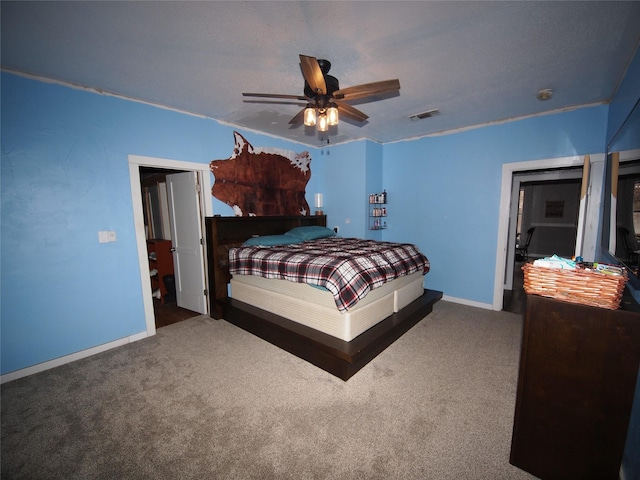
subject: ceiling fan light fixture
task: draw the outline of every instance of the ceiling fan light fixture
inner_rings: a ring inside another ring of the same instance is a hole
[[[304,125],[307,126],[315,126],[316,124],[316,113],[315,108],[309,107],[307,107],[304,112]]]
[[[327,117],[328,125],[330,126],[334,126],[338,125],[339,121],[338,107],[332,106],[327,109]]]
[[[380,81],[357,85],[341,89],[337,78],[328,74],[331,63],[326,60],[300,54],[300,65],[304,79],[303,95],[256,93],[242,93],[243,96],[278,99],[276,100],[256,100],[252,102],[281,103],[292,104],[291,100],[305,101],[305,108],[297,112],[289,122],[290,128],[295,128],[302,124],[308,127],[315,127],[320,132],[327,132],[329,128],[339,125],[339,116],[344,115],[349,119],[362,124],[370,117],[347,102],[357,100],[365,102],[378,100],[381,96],[393,93],[397,93],[400,88],[400,83],[398,79]]]

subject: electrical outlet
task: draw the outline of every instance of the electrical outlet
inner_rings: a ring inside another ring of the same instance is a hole
[[[115,242],[117,241],[116,232],[114,231],[99,231],[98,233],[99,239],[99,243],[106,243]]]
[[[334,226],[333,229],[333,230],[337,235],[339,231],[339,227],[338,226]]]

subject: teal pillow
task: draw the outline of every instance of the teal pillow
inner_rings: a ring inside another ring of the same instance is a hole
[[[273,246],[287,244],[291,244],[300,243],[303,239],[288,235],[285,234],[281,235],[272,235],[258,236],[250,238],[243,243],[244,246]]]
[[[336,235],[334,231],[328,227],[318,226],[303,226],[301,227],[296,227],[288,231],[285,235],[291,236],[299,238],[303,241],[325,238],[331,237]]]

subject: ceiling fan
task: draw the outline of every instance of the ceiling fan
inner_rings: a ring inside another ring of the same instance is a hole
[[[369,118],[366,114],[346,102],[357,100],[362,102],[373,101],[374,99],[366,100],[367,98],[387,94],[396,93],[401,87],[398,79],[388,80],[358,85],[341,89],[337,78],[328,74],[332,64],[327,60],[321,59],[300,54],[300,62],[305,83],[303,91],[304,95],[271,94],[261,93],[243,93],[243,96],[250,97],[271,98],[285,100],[295,100],[306,102],[306,106],[290,120],[289,124],[296,127],[302,124],[309,126],[316,126],[319,131],[323,132],[328,130],[329,126],[337,125],[340,114],[361,124]]]

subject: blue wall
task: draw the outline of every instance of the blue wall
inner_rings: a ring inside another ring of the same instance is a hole
[[[610,142],[638,101],[640,101],[640,49],[635,55],[628,67],[624,78],[621,82],[615,95],[610,104],[610,109],[607,133],[607,142]]]
[[[234,146],[233,129],[213,121],[139,103],[2,73],[1,109],[2,127],[1,203],[1,367],[4,374],[146,331],[139,266],[134,227],[128,161],[129,154],[207,164],[212,160],[230,157]],[[241,132],[256,147],[266,146],[297,151],[312,150],[312,176],[306,192],[310,205],[322,179],[321,157],[317,150],[266,136]],[[113,230],[118,235],[115,243],[98,244],[100,230]],[[214,213],[233,215],[231,208],[212,197]]]
[[[607,115],[607,106],[597,106],[557,114],[535,117],[458,133],[384,145],[383,179],[391,200],[389,226],[384,235],[384,240],[416,242],[431,260],[431,271],[426,278],[425,287],[442,291],[447,295],[492,305],[496,257],[502,165],[508,163],[604,152]]]
[[[364,194],[364,184],[363,180],[366,174],[366,147],[365,142],[353,142],[323,149],[321,153],[315,155],[314,160],[321,159],[318,163],[320,165],[316,171],[320,177],[317,181],[322,183],[325,207],[324,211],[327,216],[328,227],[338,226],[340,228],[339,235],[343,237],[363,237],[365,230],[365,217],[362,198]]]

